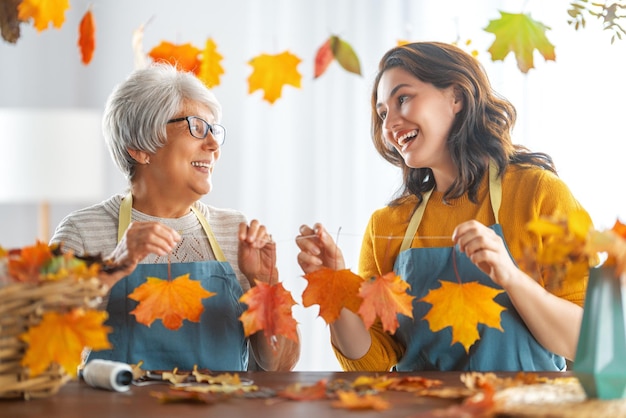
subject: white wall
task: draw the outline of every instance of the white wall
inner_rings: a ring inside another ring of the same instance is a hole
[[[339,231],[349,267],[356,269],[361,234],[371,211],[385,204],[398,185],[397,173],[375,154],[369,138],[369,90],[379,57],[400,39],[447,41],[471,39],[497,90],[517,104],[520,118],[514,134],[518,142],[552,154],[563,176],[600,226],[611,226],[617,215],[626,221],[626,193],[622,193],[624,125],[626,42],[609,45],[609,37],[590,21],[586,30],[577,33],[565,23],[568,1],[517,1],[317,0],[129,0],[72,0],[64,28],[37,33],[31,26],[22,25],[22,36],[14,46],[0,40],[0,107],[83,107],[101,109],[109,92],[133,68],[132,31],[150,19],[143,38],[146,51],[164,40],[201,46],[212,36],[224,58],[225,75],[214,91],[223,104],[228,137],[215,177],[215,190],[203,200],[212,205],[237,208],[267,224],[279,246],[279,266],[281,277],[298,302],[306,284],[297,266],[294,238],[301,223],[324,222],[331,231]],[[552,28],[547,35],[557,47],[557,62],[546,63],[536,54],[536,68],[525,76],[518,71],[511,55],[505,62],[491,63],[486,51],[494,37],[481,30],[502,11],[519,12],[523,7]],[[301,57],[302,89],[283,88],[283,96],[273,106],[262,100],[260,92],[248,96],[249,59],[261,53],[277,53],[287,50]],[[327,326],[317,316],[317,307],[293,309],[303,331],[303,351],[298,370],[333,370],[339,367],[329,347]],[[31,244],[37,235],[37,204],[33,203],[0,203],[0,245],[11,247]],[[334,62],[325,75],[313,81],[313,61],[316,50],[330,34],[337,34],[352,44],[361,59],[363,77],[348,74]],[[76,42],[76,27],[89,2],[93,4],[97,28],[97,48],[92,63],[86,67],[80,63]],[[105,154],[102,200],[125,187],[123,179]],[[55,226],[66,213],[93,201],[51,205],[51,224]],[[69,151],[78,159],[91,159],[80,148]],[[71,188],[73,178],[58,178]],[[0,178],[1,184],[16,179]]]

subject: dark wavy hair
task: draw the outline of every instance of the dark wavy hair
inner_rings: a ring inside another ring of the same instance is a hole
[[[388,51],[381,59],[373,87],[371,103],[372,109],[372,138],[375,148],[383,158],[402,169],[403,183],[390,205],[396,205],[410,195],[418,196],[418,206],[423,200],[423,193],[434,188],[435,181],[430,168],[409,168],[396,148],[388,146],[382,134],[382,121],[376,110],[378,85],[384,72],[392,68],[401,68],[422,81],[443,89],[453,86],[462,97],[464,107],[456,116],[447,144],[452,159],[458,171],[456,180],[444,194],[444,200],[460,197],[467,192],[471,201],[475,202],[481,179],[488,169],[488,160],[496,162],[500,175],[509,164],[531,164],[557,173],[552,158],[544,153],[532,152],[523,146],[512,143],[511,132],[516,120],[516,110],[512,104],[493,90],[483,67],[474,57],[454,45],[436,42],[417,42],[396,47]]]

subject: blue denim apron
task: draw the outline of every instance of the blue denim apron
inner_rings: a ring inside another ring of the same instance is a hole
[[[174,263],[170,265],[172,278],[189,273],[191,279],[199,281],[205,290],[216,293],[213,297],[203,299],[204,310],[198,322],[183,321],[183,326],[175,331],[165,328],[160,320],[154,321],[149,327],[138,323],[131,312],[139,303],[127,297],[135,288],[145,283],[147,277],[156,277],[164,279],[168,278],[168,264],[138,264],[135,270],[112,287],[107,307],[109,318],[106,324],[114,328],[108,338],[114,349],[91,352],[87,360],[98,358],[136,364],[143,360],[143,370],[171,370],[176,367],[182,370],[192,370],[194,366],[215,371],[243,371],[247,369],[248,359],[248,341],[244,335],[243,328],[239,318],[244,309],[239,300],[243,291],[231,266],[226,260],[206,220],[200,211],[192,207],[206,234],[217,260],[185,263]],[[118,240],[122,237],[130,222],[132,207],[132,197],[129,193],[123,200],[120,209]]]
[[[452,334],[450,326],[434,333],[430,330],[428,321],[424,319],[432,304],[418,301],[432,289],[440,288],[440,280],[458,283],[459,277],[464,282],[477,282],[496,289],[503,289],[477,267],[456,247],[410,248],[414,236],[420,223],[431,191],[424,196],[424,201],[412,217],[394,267],[394,272],[410,284],[410,294],[416,297],[413,302],[413,319],[398,314],[399,326],[395,336],[407,349],[395,368],[400,371],[447,370],[476,371],[559,371],[565,369],[565,359],[547,350],[537,342],[515,309],[506,292],[501,293],[493,299],[507,309],[500,314],[502,331],[479,324],[478,329],[480,337],[470,348],[468,354],[461,343],[452,344]],[[501,183],[495,164],[490,164],[490,175],[489,190],[496,223],[490,227],[504,240],[501,226],[497,223],[502,194]],[[457,265],[458,278],[454,271],[453,262]]]

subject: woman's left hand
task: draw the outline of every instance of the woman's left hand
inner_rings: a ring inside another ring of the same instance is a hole
[[[489,228],[477,221],[471,220],[460,224],[455,228],[452,238],[455,244],[458,245],[461,252],[465,253],[472,262],[485,273],[497,284],[505,288],[510,278],[519,271],[507,250],[502,238]]]
[[[276,244],[272,241],[271,237],[267,232],[266,227],[256,220],[252,220],[249,225],[242,223],[239,226],[238,262],[240,270],[249,280],[251,287],[255,285],[254,281],[257,280],[272,284],[278,282],[278,273],[275,266],[276,262]]]

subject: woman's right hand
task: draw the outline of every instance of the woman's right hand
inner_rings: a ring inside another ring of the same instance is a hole
[[[110,274],[106,274],[101,278],[107,285],[111,286],[124,277],[131,273],[139,262],[149,254],[155,254],[161,256],[171,253],[181,238],[177,231],[169,227],[157,222],[132,222],[127,229],[119,243],[110,255],[106,258],[107,262],[116,267],[115,273]]]
[[[300,249],[297,259],[298,263],[305,274],[313,272],[325,267],[335,270],[341,270],[345,268],[345,264],[342,252],[335,242],[325,229],[320,223],[316,223],[311,227],[307,225],[302,225],[299,230],[300,234],[296,238],[296,243]]]

